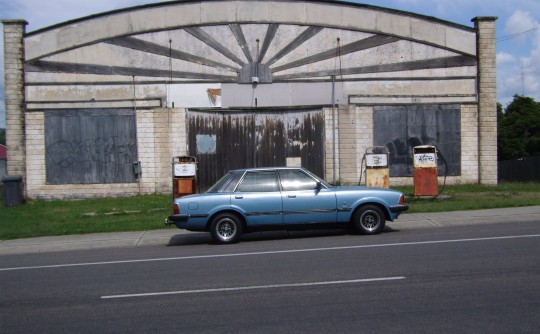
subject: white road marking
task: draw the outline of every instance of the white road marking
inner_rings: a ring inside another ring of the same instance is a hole
[[[252,286],[206,289],[171,291],[130,294],[116,295],[102,296],[101,299],[113,299],[143,297],[159,296],[170,295],[191,294],[238,291],[253,290],[272,289],[294,287],[305,287],[327,285],[334,285],[349,284],[386,281],[407,279],[405,277],[399,276],[397,277],[374,278],[368,279],[357,279],[353,280],[331,281],[321,282],[301,283],[279,284],[272,285]]]
[[[253,252],[241,253],[219,254],[186,256],[180,257],[156,258],[148,259],[126,260],[99,262],[78,263],[51,265],[3,268],[0,268],[0,271],[31,270],[36,269],[49,269],[71,267],[107,265],[153,262],[168,261],[176,261],[198,259],[233,257],[248,256],[271,255],[293,253],[330,251],[339,250],[348,250],[368,248],[391,247],[423,245],[453,243],[489,241],[528,238],[539,238],[540,234],[534,234],[532,235],[522,235],[512,236],[490,237],[480,238],[460,239],[431,241],[411,242],[384,244],[347,246],[320,248],[299,249],[291,250]]]

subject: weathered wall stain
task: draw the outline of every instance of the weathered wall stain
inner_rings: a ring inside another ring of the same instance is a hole
[[[237,168],[279,166],[286,166],[287,158],[299,157],[302,165],[320,176],[324,176],[324,116],[321,110],[271,110],[259,109],[255,111],[249,110],[232,110],[219,112],[204,110],[189,110],[188,115],[188,132],[189,154],[196,157],[198,161],[200,187],[203,192],[229,170]],[[216,152],[204,152],[200,150],[200,139],[202,135],[209,139],[215,136],[216,146]]]

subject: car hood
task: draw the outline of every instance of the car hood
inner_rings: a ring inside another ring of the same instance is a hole
[[[335,192],[339,192],[360,191],[373,191],[392,192],[399,192],[396,190],[391,189],[374,187],[362,186],[337,186],[333,188],[330,189],[334,189]]]

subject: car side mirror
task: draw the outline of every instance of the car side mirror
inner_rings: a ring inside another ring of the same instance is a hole
[[[319,181],[317,181],[316,188],[314,189],[318,190],[322,189],[322,183]]]

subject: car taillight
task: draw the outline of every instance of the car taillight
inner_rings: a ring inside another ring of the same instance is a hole
[[[175,203],[175,205],[174,203],[172,207],[173,211],[173,214],[180,214],[180,209],[179,205]]]
[[[400,194],[399,204],[403,204],[405,203],[405,199],[403,193],[401,196]]]

